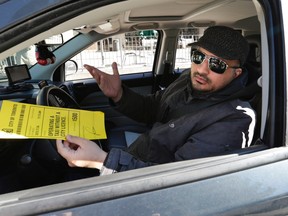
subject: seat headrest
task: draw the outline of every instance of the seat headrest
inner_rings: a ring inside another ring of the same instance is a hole
[[[261,36],[257,34],[253,34],[255,35],[249,35],[245,37],[247,40],[250,46],[250,50],[247,58],[247,62],[254,63],[258,62],[259,64],[261,61]]]

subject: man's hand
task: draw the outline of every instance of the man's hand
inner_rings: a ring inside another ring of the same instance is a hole
[[[57,149],[60,155],[66,159],[70,167],[77,167],[94,168],[101,169],[102,166],[105,159],[107,155],[108,154],[104,151],[95,143],[86,139],[74,136],[68,135],[67,136],[65,141],[59,140],[56,141]]]
[[[119,74],[117,64],[113,61],[112,67],[113,71],[113,75],[108,74],[92,66],[88,65],[85,64],[84,66],[89,72],[96,81],[102,91],[106,96],[111,98],[114,102],[118,102],[121,99],[123,91],[121,84],[121,80]]]

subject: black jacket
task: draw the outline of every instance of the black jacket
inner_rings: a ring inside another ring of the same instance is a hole
[[[193,90],[190,77],[190,71],[187,71],[166,89],[155,94],[147,96],[142,96],[123,86],[123,95],[116,107],[119,111],[136,120],[150,124],[153,124],[151,130],[142,135],[125,151],[118,149],[111,149],[104,163],[101,174],[123,171],[157,164],[192,159],[211,156],[222,154],[232,150],[246,147],[250,145],[252,140],[255,124],[255,113],[247,102],[236,99],[229,99],[234,94],[244,88],[247,78],[247,72],[245,72],[222,90],[208,94],[204,94]]]

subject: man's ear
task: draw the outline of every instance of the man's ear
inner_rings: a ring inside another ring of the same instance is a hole
[[[234,78],[236,78],[242,74],[242,68],[236,68],[234,71]]]

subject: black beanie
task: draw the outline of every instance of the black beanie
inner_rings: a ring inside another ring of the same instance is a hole
[[[247,41],[240,32],[228,27],[224,26],[213,26],[208,28],[204,31],[204,35],[196,42],[192,44],[192,50],[196,46],[201,47],[218,56],[224,59],[231,60],[239,60],[242,66],[245,62],[249,52],[249,45]]]

